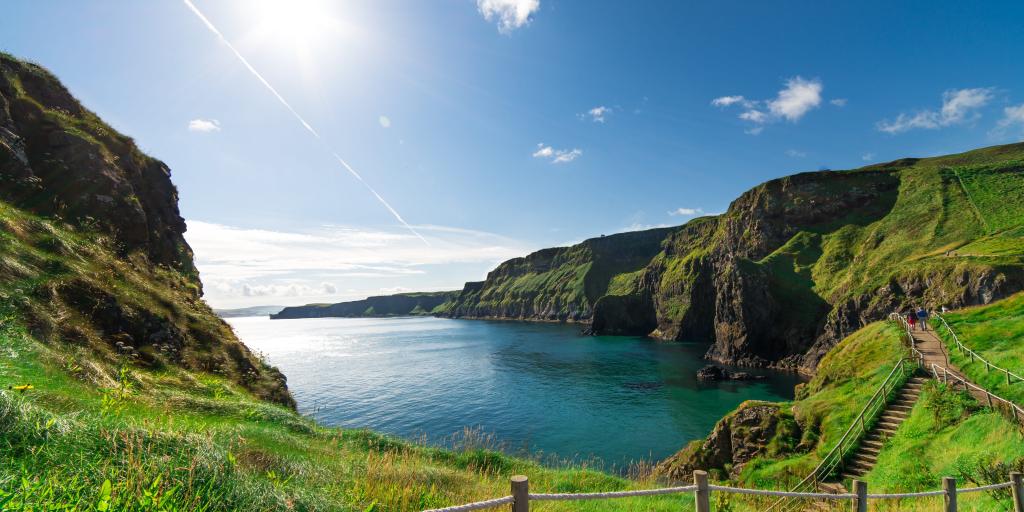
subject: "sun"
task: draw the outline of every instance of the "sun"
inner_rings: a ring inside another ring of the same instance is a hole
[[[293,49],[307,51],[338,28],[338,24],[328,4],[321,0],[259,0],[249,4],[255,17],[254,37],[276,45],[293,47]]]

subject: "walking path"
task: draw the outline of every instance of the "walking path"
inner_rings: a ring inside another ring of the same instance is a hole
[[[933,364],[946,369],[944,372],[939,374],[938,378],[942,379],[944,375],[948,373],[947,382],[952,382],[952,387],[956,387],[958,381],[968,382],[980,388],[977,384],[972,381],[957,367],[949,362],[944,342],[939,338],[931,327],[926,332],[918,328],[911,331],[917,350],[924,356],[924,370],[929,373]],[[975,388],[964,386],[969,393],[982,404],[991,402],[985,392]]]

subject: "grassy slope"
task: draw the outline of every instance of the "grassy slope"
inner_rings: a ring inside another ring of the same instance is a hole
[[[823,360],[815,377],[809,382],[798,389],[797,399],[792,404],[791,411],[803,429],[802,438],[796,442],[783,443],[801,447],[806,452],[780,457],[762,457],[750,462],[740,475],[740,481],[747,486],[767,488],[788,487],[797,483],[813,469],[825,454],[833,448],[866,402],[883,381],[906,350],[901,343],[897,328],[887,323],[876,322],[858,331],[836,346]]]
[[[975,307],[949,313],[945,315],[946,320],[964,344],[994,364],[1024,376],[1024,292],[986,306]],[[1013,384],[1007,385],[1003,372],[987,371],[985,365],[977,361],[973,362],[957,351],[951,337],[936,318],[933,322],[933,328],[947,343],[947,349],[952,363],[962,369],[973,381],[995,393],[1019,404],[1024,404],[1024,383],[1013,379]]]
[[[872,292],[885,284],[892,275],[932,273],[941,268],[959,268],[1024,264],[1024,238],[1012,235],[1007,229],[1024,224],[1024,198],[1014,200],[1024,189],[1024,145],[986,148],[958,155],[918,160],[913,166],[899,170],[901,182],[896,204],[882,219],[865,225],[850,223],[823,235],[820,244],[821,255],[811,269],[812,289],[818,296],[833,300],[841,296]],[[956,175],[968,177],[962,186]],[[955,284],[940,279],[939,286]],[[970,252],[962,250],[968,244],[973,244]],[[946,250],[956,251],[947,257]]]
[[[880,211],[874,207],[852,212],[841,220],[812,225],[798,232],[762,260],[745,262],[751,269],[758,268],[770,276],[771,294],[783,306],[779,314],[793,316],[777,319],[780,325],[804,325],[851,298],[864,297],[861,309],[869,309],[876,300],[891,300],[876,293],[894,281],[930,281],[928,289],[900,291],[913,294],[924,293],[926,300],[939,302],[960,296],[964,284],[959,276],[980,275],[997,268],[1020,276],[1024,260],[1024,144],[984,148],[957,155],[878,165],[851,172],[889,169],[901,180],[890,210]],[[660,321],[672,323],[687,307],[686,297],[680,298],[680,292],[688,291],[695,276],[688,263],[705,255],[710,247],[722,244],[732,234],[729,219],[740,219],[746,213],[742,206],[719,216],[717,229],[708,240],[695,245],[683,241],[667,248],[647,268],[660,269],[657,300],[668,305],[659,311]],[[812,200],[829,197],[828,180],[822,179],[820,184],[808,188],[808,197],[790,200],[797,207]],[[757,196],[766,185],[760,185],[747,194]],[[621,285],[614,288],[620,293],[629,288]]]
[[[648,263],[673,228],[658,228],[643,231],[629,232],[589,239],[569,247],[544,249],[522,258],[517,258],[504,262],[491,272],[481,287],[471,293],[464,293],[449,304],[439,307],[435,313],[455,312],[456,316],[492,316],[549,320],[589,320],[593,304],[605,294],[620,292],[631,285],[628,274],[638,270]]]
[[[25,392],[0,390],[0,502],[16,508],[27,502],[32,510],[72,503],[79,510],[100,510],[108,483],[111,509],[200,510],[415,510],[505,495],[510,474],[529,474],[533,489],[555,492],[614,490],[653,484],[625,480],[583,468],[547,469],[535,463],[475,447],[472,438],[455,451],[430,448],[364,431],[323,428],[283,407],[256,400],[238,386],[215,375],[172,369],[157,372],[128,367],[109,388],[77,378],[75,359],[63,351],[36,342],[16,323],[6,322],[0,330],[0,365],[4,387],[32,382],[34,388]],[[686,506],[684,497],[660,498],[550,506],[548,510],[668,510]]]
[[[882,489],[892,492],[915,492],[935,489],[942,476],[957,477],[959,487],[967,487],[997,483],[981,476],[980,467],[991,467],[997,463],[1011,463],[1024,460],[1024,434],[997,412],[979,409],[977,403],[961,391],[952,391],[933,382],[924,389],[921,399],[895,435],[886,441],[875,468],[865,477],[870,489]],[[1009,504],[1005,496],[983,493],[964,496],[964,510],[1006,510]],[[942,501],[931,499],[930,508],[937,509]],[[1004,481],[1005,475],[997,481]]]
[[[980,407],[970,398],[931,384],[896,435],[887,442],[880,454],[878,465],[865,479],[873,492],[910,492],[938,489],[943,476],[957,477],[961,486],[981,485],[994,482],[984,481],[980,469],[1000,462],[1021,464],[1024,459],[1024,434],[1000,414]],[[743,470],[739,479],[744,485],[758,487],[790,486],[805,476],[835,444],[866,401],[905,352],[896,329],[888,324],[874,323],[846,339],[825,357],[815,378],[799,391],[797,400],[792,404],[792,411],[804,430],[800,447],[814,446],[809,452],[785,456],[765,456],[751,462]],[[966,500],[968,510],[990,510],[1004,503],[1006,498],[986,494],[973,496]],[[904,501],[901,510],[933,510],[937,505],[932,501],[913,503]]]

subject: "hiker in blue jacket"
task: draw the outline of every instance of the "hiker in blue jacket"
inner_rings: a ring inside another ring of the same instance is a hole
[[[919,307],[917,313],[918,320],[921,326],[921,329],[927,331],[927,326],[928,312],[923,308]]]

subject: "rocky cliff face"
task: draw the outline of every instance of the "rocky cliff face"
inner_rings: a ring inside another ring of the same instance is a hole
[[[761,455],[774,455],[784,444],[786,449],[792,439],[799,439],[801,435],[800,428],[790,413],[782,408],[780,404],[748,401],[717,423],[706,439],[695,441],[673,456],[660,462],[654,469],[654,473],[671,481],[692,482],[692,472],[699,469],[718,473],[717,479],[737,478],[746,463]]]
[[[177,191],[164,164],[142,153],[130,138],[120,134],[82,106],[56,78],[39,66],[0,53],[0,299],[0,311],[13,314],[36,339],[76,353],[77,364],[98,383],[109,383],[111,369],[126,361],[151,367],[171,366],[220,374],[266,399],[293,406],[283,375],[252,354],[201,299],[201,286],[184,233],[186,227],[177,207]]]
[[[283,308],[280,312],[269,316],[273,319],[285,319],[331,317],[382,317],[428,315],[434,312],[440,306],[453,299],[459,292],[421,292],[397,294],[386,296],[376,296],[361,300],[329,304],[313,304],[301,306]]]
[[[811,374],[826,352],[846,335],[892,311],[914,305],[955,307],[989,302],[1024,288],[1024,145],[1017,144],[928,159],[905,159],[852,171],[828,171],[804,173],[769,181],[744,193],[721,215],[696,219],[679,228],[605,237],[568,248],[549,249],[503,263],[481,283],[469,283],[448,311],[451,316],[590,322],[592,333],[646,335],[669,340],[704,340],[711,344],[706,357],[723,363],[790,368]],[[598,266],[601,261],[617,261],[615,265]]]
[[[617,234],[590,239],[574,246],[541,250],[524,257],[505,261],[489,274],[484,282],[468,283],[463,291],[444,309],[443,316],[463,318],[492,318],[551,321],[585,322],[591,319],[594,303],[613,288],[621,286],[630,286],[628,274],[643,268],[660,249],[663,241],[674,229],[667,228]]]
[[[170,179],[171,172],[163,163],[142,153],[130,138],[117,132],[81,105],[59,81],[42,67],[0,54],[0,184],[0,198],[15,206],[41,215],[54,217],[106,233],[117,240],[123,254],[137,250],[143,251],[151,262],[170,266],[195,277],[191,251],[184,239],[185,224],[178,211],[176,189]]]

